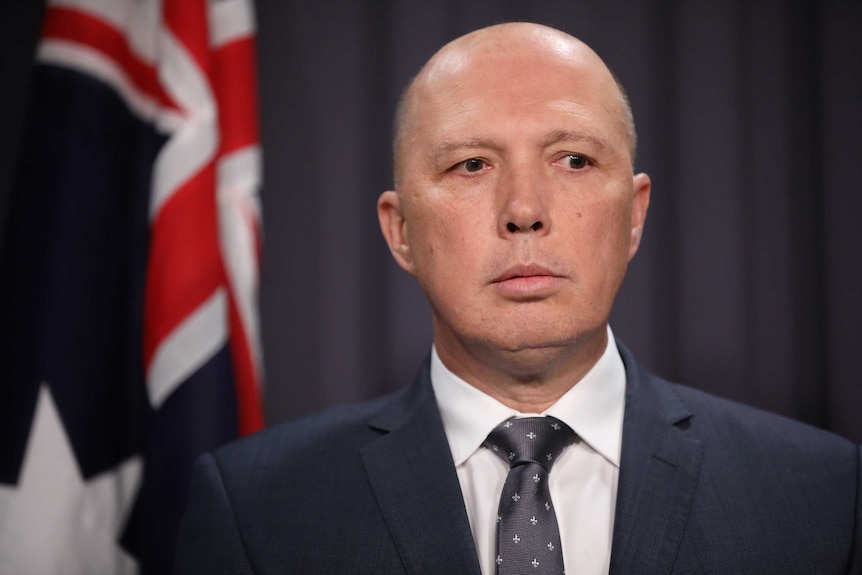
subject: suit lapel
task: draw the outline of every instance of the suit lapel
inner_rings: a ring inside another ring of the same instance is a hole
[[[426,362],[413,385],[374,418],[369,425],[387,433],[361,450],[368,478],[408,573],[480,574],[479,564],[458,480],[434,395]],[[693,500],[700,471],[703,449],[699,441],[685,434],[686,421],[692,415],[674,393],[638,367],[630,353],[620,345],[620,351],[627,368],[627,391],[620,473],[612,547],[610,575],[637,573],[667,574],[672,572]]]
[[[368,478],[405,566],[410,573],[459,573],[480,575],[479,564],[457,476],[430,381],[427,361],[406,396],[392,403],[371,422],[371,426],[389,432],[361,451]]]
[[[634,573],[668,574],[672,572],[697,485],[702,459],[702,445],[695,439],[688,437],[684,429],[691,414],[674,393],[668,388],[655,382],[652,376],[639,370],[630,354],[621,347],[621,353],[627,368],[627,391],[618,492],[610,571],[611,575]]]

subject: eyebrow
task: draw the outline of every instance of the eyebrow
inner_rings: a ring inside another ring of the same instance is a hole
[[[594,134],[578,130],[562,129],[550,131],[541,141],[541,146],[545,148],[563,142],[588,142],[602,150],[614,149],[609,141]],[[445,140],[433,148],[433,157],[438,161],[441,156],[454,151],[476,149],[488,149],[499,150],[505,147],[500,143],[490,138],[467,138],[454,140]]]
[[[448,139],[444,140],[432,148],[429,156],[434,165],[438,165],[445,160],[447,156],[453,152],[474,149],[487,149],[500,150],[502,146],[493,140],[485,138],[468,138],[464,139]]]
[[[612,149],[613,147],[608,140],[591,133],[577,130],[560,129],[550,132],[543,141],[543,147],[547,147],[554,144],[562,142],[588,142],[603,150]]]
[[[439,156],[440,154],[462,149],[483,148],[487,148],[498,149],[503,147],[492,139],[480,138],[468,138],[459,140],[445,140],[433,148],[435,156]]]

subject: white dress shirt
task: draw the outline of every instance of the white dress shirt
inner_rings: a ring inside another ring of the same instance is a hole
[[[583,575],[606,575],[609,571],[611,546],[618,481],[625,392],[625,370],[612,333],[608,326],[608,344],[604,353],[592,369],[543,414],[554,416],[569,425],[578,436],[576,443],[564,451],[551,470],[549,477],[549,489],[556,508],[566,571]],[[512,416],[538,415],[520,413],[472,386],[451,372],[440,360],[436,348],[432,348],[431,379],[459,480],[483,575],[493,575],[495,571],[496,543],[496,519],[500,495],[509,469],[506,463],[481,445],[495,426]]]

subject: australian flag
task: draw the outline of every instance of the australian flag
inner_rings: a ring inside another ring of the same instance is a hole
[[[259,395],[262,362],[258,333],[259,189],[261,164],[258,142],[253,11],[250,0],[51,0],[46,9],[27,121],[0,263],[0,573],[7,575],[169,573],[193,460],[199,453],[263,426]]]

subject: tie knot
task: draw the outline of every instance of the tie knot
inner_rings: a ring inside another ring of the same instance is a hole
[[[488,436],[485,445],[512,467],[524,463],[532,462],[538,464],[549,471],[564,448],[575,441],[575,433],[570,427],[558,419],[548,416],[544,417],[510,418],[496,427]]]

